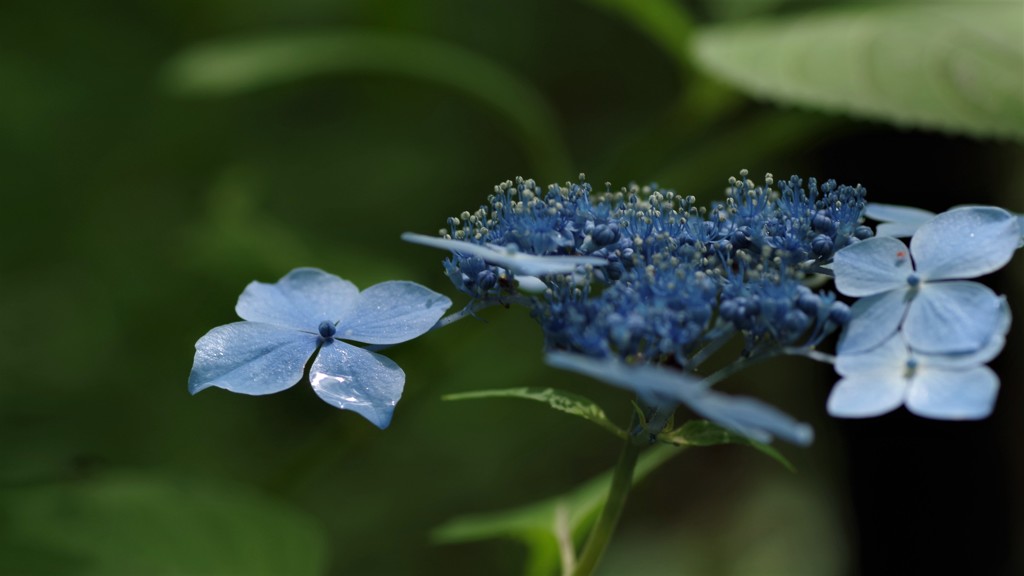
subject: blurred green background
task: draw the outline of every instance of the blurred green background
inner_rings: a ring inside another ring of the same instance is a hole
[[[512,540],[439,545],[431,530],[457,516],[518,506],[568,490],[614,464],[619,442],[596,426],[517,400],[442,403],[442,394],[485,388],[556,386],[593,397],[620,423],[629,419],[629,396],[542,366],[540,333],[523,310],[492,310],[389,352],[409,377],[391,429],[381,432],[356,415],[331,409],[302,384],[274,397],[246,397],[213,389],[191,398],[185,388],[196,340],[212,327],[235,320],[234,301],[249,280],[274,281],[295,266],[317,266],[364,286],[391,278],[417,281],[465,302],[441,274],[441,253],[399,242],[401,231],[434,232],[450,216],[478,206],[496,183],[520,175],[545,183],[571,181],[582,171],[598,187],[654,182],[711,202],[739,170],[831,178],[868,187],[870,199],[940,210],[957,203],[993,203],[1024,212],[1024,6],[1018,2],[817,3],[614,0],[497,3],[472,1],[152,1],[9,2],[0,21],[0,256],[0,463],[0,574],[520,574],[528,564],[527,548]],[[823,404],[835,376],[825,367],[783,360],[738,376],[724,388],[762,396],[815,426],[819,438],[809,450],[780,446],[800,471],[794,475],[751,449],[723,447],[687,451],[650,475],[633,495],[602,574],[838,574],[927,572],[932,568],[994,574],[1024,572],[1024,476],[1020,336],[1014,332],[996,365],[1004,386],[994,417],[979,423],[935,423],[900,413],[864,422],[828,420]],[[992,280],[1018,310],[1023,303],[1018,262]]]

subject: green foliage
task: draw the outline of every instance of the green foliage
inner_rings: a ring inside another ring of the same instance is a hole
[[[604,411],[594,402],[580,395],[558,390],[552,388],[524,387],[519,388],[477,391],[446,395],[443,400],[461,400],[499,398],[518,398],[536,401],[545,403],[555,410],[574,415],[599,425],[620,438],[626,438],[627,433],[607,418]]]
[[[1024,4],[1011,2],[911,3],[869,3],[757,21],[743,21],[702,29],[696,34],[693,46],[695,58],[709,73],[758,98],[889,122],[898,126],[923,128],[982,137],[1024,139],[1024,44],[1020,40],[1020,24],[1024,16]]]
[[[403,76],[448,87],[491,108],[511,124],[538,172],[554,176],[572,173],[567,149],[559,136],[557,116],[536,88],[487,58],[445,42],[403,34],[353,30],[341,30],[333,33],[312,33],[218,42],[189,49],[171,60],[165,71],[165,83],[170,90],[183,95],[224,97],[328,74],[370,73]]]
[[[0,530],[0,573],[146,574],[279,574],[312,575],[326,571],[326,542],[318,525],[304,514],[282,504],[235,487],[130,474],[111,473],[79,481],[54,483],[0,491],[0,502],[5,512],[5,524]]]
[[[691,420],[676,430],[659,435],[657,440],[679,446],[710,446],[726,444],[735,444],[749,446],[759,451],[775,460],[791,471],[795,472],[793,465],[779,452],[771,446],[739,435],[706,420]]]
[[[438,543],[447,544],[470,542],[495,538],[508,538],[520,540],[528,547],[530,555],[530,574],[553,574],[557,566],[560,539],[566,538],[565,531],[573,541],[578,541],[595,520],[610,487],[612,475],[610,471],[588,481],[569,492],[518,508],[490,513],[468,515],[453,519],[435,529],[433,536]],[[661,445],[652,447],[640,456],[633,477],[634,485],[679,452],[679,448]]]

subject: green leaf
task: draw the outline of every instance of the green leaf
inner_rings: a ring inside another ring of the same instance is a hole
[[[194,47],[174,57],[163,71],[164,83],[172,92],[192,96],[230,96],[328,74],[372,73],[401,76],[433,83],[456,90],[496,111],[513,125],[520,142],[536,169],[556,179],[570,173],[572,165],[565,145],[559,136],[557,115],[533,86],[494,62],[457,46],[430,39],[392,33],[343,30],[335,32],[225,41]]]
[[[1024,45],[1019,24],[1024,20],[1024,2],[916,2],[912,3],[862,3],[834,10],[823,10],[771,20],[751,21],[706,28],[695,34],[693,47],[696,60],[711,74],[756,97],[888,122],[897,125],[972,135],[1024,140]]]
[[[578,416],[584,419],[597,424],[619,437],[625,439],[628,434],[607,418],[604,412],[597,404],[583,396],[550,388],[528,387],[477,391],[442,396],[443,400],[464,400],[498,398],[517,398],[531,400],[545,403],[555,410]]]
[[[538,502],[510,510],[462,516],[449,521],[434,530],[432,536],[436,542],[446,544],[470,542],[495,538],[508,538],[520,540],[529,547],[531,572],[538,574],[555,571],[558,560],[558,523],[567,523],[572,536],[578,540],[595,520],[610,488],[612,473],[608,471],[588,481],[567,493]],[[680,451],[676,446],[658,445],[647,449],[640,457],[633,475],[633,484],[637,483]]]
[[[705,420],[691,420],[672,432],[664,433],[658,436],[659,441],[679,446],[711,446],[725,444],[735,444],[749,446],[774,459],[792,472],[796,471],[792,464],[779,452],[769,445],[757,442]]]
[[[56,483],[0,491],[0,509],[4,510],[6,523],[0,527],[0,573],[151,574],[284,574],[307,575],[323,574],[326,569],[326,545],[319,527],[303,513],[266,498],[234,487],[129,474],[107,474],[81,481]]]

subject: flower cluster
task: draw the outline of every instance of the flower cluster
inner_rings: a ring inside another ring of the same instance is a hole
[[[453,251],[443,267],[455,286],[478,301],[525,302],[544,331],[547,350],[574,353],[586,358],[638,365],[666,366],[682,378],[683,370],[694,371],[710,348],[734,335],[743,335],[747,357],[793,345],[810,349],[847,320],[849,309],[829,292],[816,293],[802,283],[806,275],[829,263],[836,251],[873,235],[862,223],[865,189],[795,178],[776,184],[769,174],[763,187],[753,184],[744,173],[730,180],[723,199],[701,208],[694,199],[653,185],[596,193],[585,180],[542,190],[531,180],[508,181],[496,187],[487,204],[450,220],[440,239],[407,234],[407,240]],[[699,413],[711,412],[711,402],[722,405],[722,394],[682,395],[648,394],[649,377],[627,378],[643,403],[686,404]],[[729,426],[728,410],[715,409],[719,422]],[[792,438],[808,438],[802,433],[779,434]],[[749,427],[731,426],[749,435]]]

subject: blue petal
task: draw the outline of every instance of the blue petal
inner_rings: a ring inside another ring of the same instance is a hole
[[[916,351],[931,354],[959,353],[976,352],[986,344],[999,327],[1002,316],[1002,300],[987,287],[976,282],[936,282],[923,284],[911,302],[902,328],[910,347]]]
[[[909,250],[901,241],[890,237],[876,237],[852,244],[838,251],[834,256],[833,268],[837,290],[845,295],[855,297],[869,296],[907,285],[907,277],[914,272]]]
[[[700,398],[690,403],[690,407],[697,413],[720,425],[763,443],[771,442],[774,436],[799,446],[808,446],[813,442],[814,436],[812,427],[795,419],[772,405],[751,397],[726,395],[708,390],[702,394]]]
[[[898,373],[904,369],[910,356],[902,335],[897,332],[881,344],[867,351],[854,354],[848,353],[842,353],[837,356],[835,364],[835,369],[838,374],[847,377],[874,373],[893,374]]]
[[[401,396],[404,387],[405,375],[401,368],[389,358],[334,340],[324,343],[310,370],[310,382],[314,390],[321,399],[335,407],[356,412],[381,429],[387,428],[391,420],[394,408]]]
[[[358,289],[351,283],[336,276],[314,268],[298,268],[290,272],[275,284],[253,282],[248,285],[239,298],[235,311],[243,319],[289,327],[313,333],[317,333],[317,328],[322,321],[338,322],[354,304]]]
[[[907,307],[906,300],[909,290],[893,290],[858,300],[850,307],[850,320],[844,328],[837,346],[838,353],[842,355],[855,354],[867,351],[882,343],[894,334],[899,326]]]
[[[989,367],[981,366],[967,370],[921,370],[914,378],[906,399],[907,408],[916,415],[929,418],[948,420],[974,420],[984,418],[991,414],[995,403],[999,387],[999,378]]]
[[[606,259],[587,256],[542,256],[523,253],[509,249],[490,245],[481,245],[459,240],[445,239],[406,232],[401,235],[402,239],[410,242],[472,256],[477,256],[489,264],[502,267],[516,274],[538,276],[573,273],[581,266],[604,266],[608,264]]]
[[[302,379],[305,365],[317,346],[317,337],[286,328],[256,322],[237,322],[215,328],[202,337],[197,343],[193,366],[189,379],[189,389],[192,395],[208,387],[218,387],[234,392],[254,395],[271,394],[289,388]]]
[[[841,379],[833,388],[827,401],[827,411],[831,416],[843,418],[865,418],[878,416],[894,410],[903,404],[907,388],[906,381],[899,372],[887,374],[856,375]]]
[[[864,216],[883,223],[876,227],[876,236],[908,237],[912,236],[920,226],[935,216],[933,212],[914,207],[877,203],[872,202],[865,205]]]
[[[373,344],[394,344],[410,340],[423,334],[433,327],[452,303],[448,298],[421,285],[406,281],[389,281],[372,286],[361,292],[345,317],[340,318],[335,337]]]
[[[1012,320],[1010,310],[1005,298],[1000,296],[1000,314],[996,330],[982,347],[973,352],[941,354],[926,354],[920,353],[916,355],[923,366],[950,369],[963,369],[972,368],[989,362],[999,355],[1005,345],[1005,337],[1010,327]]]
[[[920,228],[920,223],[886,222],[877,225],[875,229],[875,237],[882,237],[909,238]]]
[[[961,279],[974,278],[1000,269],[1010,260],[1019,245],[1021,234],[1017,218],[1001,208],[980,206],[957,208],[938,215],[919,229],[911,240],[911,250],[919,275],[925,280]]]
[[[813,439],[813,431],[807,424],[801,423],[772,406],[753,398],[732,396],[712,391],[697,378],[681,372],[658,366],[644,365],[631,366],[615,359],[599,359],[563,352],[551,352],[546,355],[546,361],[551,366],[583,374],[612,385],[635,392],[643,404],[650,406],[678,403],[684,404],[696,413],[722,426],[761,442],[770,442],[774,435],[799,445],[808,445]]]

